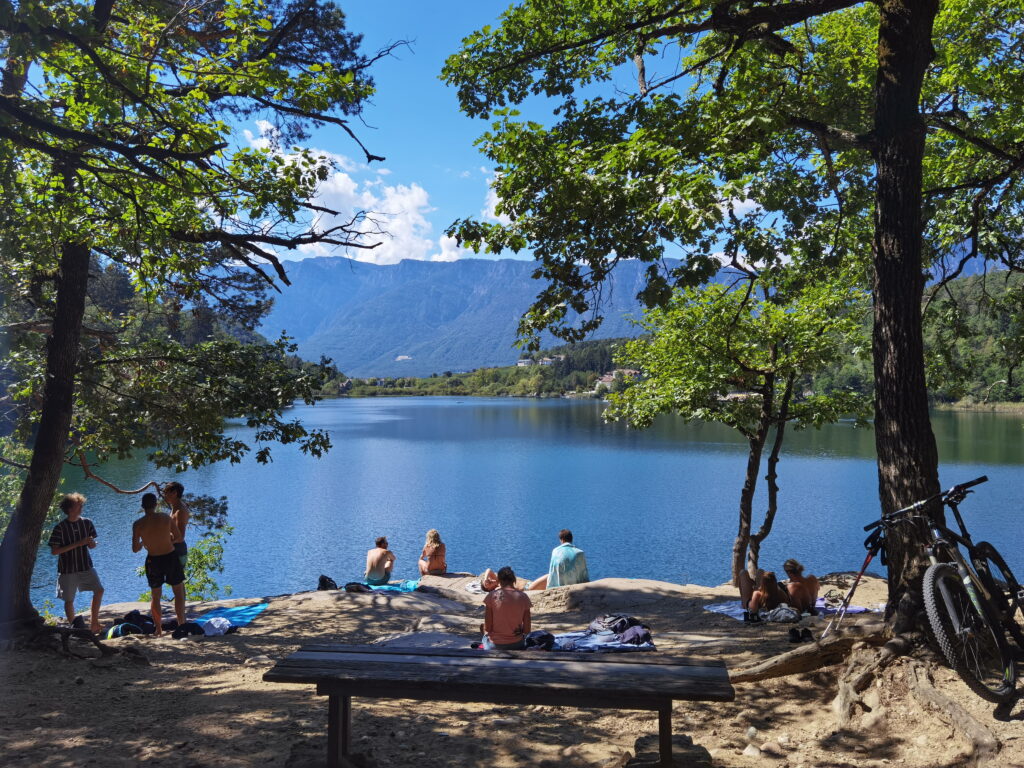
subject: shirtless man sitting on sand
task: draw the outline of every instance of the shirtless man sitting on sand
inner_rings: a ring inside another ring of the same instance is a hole
[[[174,542],[179,536],[170,515],[158,511],[156,494],[148,493],[142,496],[143,517],[133,523],[132,540],[132,552],[139,552],[144,546],[147,552],[145,571],[152,595],[151,608],[156,637],[161,635],[161,607],[162,585],[166,583],[171,586],[174,596],[174,609],[179,626],[185,623],[185,607],[184,574],[181,560],[175,549]]]
[[[382,536],[376,539],[376,546],[368,551],[366,564],[365,581],[368,585],[375,586],[385,585],[389,582],[396,557],[388,548],[387,538]]]

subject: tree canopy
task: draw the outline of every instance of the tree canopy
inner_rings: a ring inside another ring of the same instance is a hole
[[[866,337],[860,316],[865,311],[862,294],[849,277],[786,285],[784,269],[768,279],[765,275],[676,292],[664,308],[649,309],[640,323],[648,334],[625,344],[616,358],[622,365],[637,365],[643,376],[620,392],[611,394],[606,418],[627,420],[632,426],[649,427],[658,414],[675,413],[685,418],[720,422],[738,431],[748,442],[747,468],[739,501],[739,523],[731,564],[734,582],[744,568],[756,575],[760,544],[771,531],[778,509],[777,468],[786,428],[819,427],[849,415],[864,420],[869,403],[861,393],[837,388],[821,393],[809,388],[813,375],[835,364],[848,350],[866,349]],[[767,459],[767,509],[758,531],[752,531],[754,494],[763,468],[765,447],[770,443]]]

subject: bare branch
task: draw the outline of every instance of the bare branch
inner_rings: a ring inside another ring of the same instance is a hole
[[[86,478],[95,480],[119,494],[130,495],[136,495],[142,493],[148,488],[153,487],[159,492],[162,487],[155,481],[151,481],[137,490],[128,490],[122,489],[94,473],[89,466],[84,453],[80,448],[76,452],[80,465]],[[68,463],[74,466],[73,462]]]

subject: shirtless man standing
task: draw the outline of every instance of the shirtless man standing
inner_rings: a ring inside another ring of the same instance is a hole
[[[186,530],[190,517],[190,510],[183,500],[184,487],[180,482],[172,481],[163,488],[163,497],[171,510],[170,516],[175,526],[175,533],[174,548],[181,562],[183,570],[186,566],[188,549],[185,539]]]
[[[170,515],[157,511],[157,496],[148,492],[141,497],[144,516],[133,523],[132,542],[132,552],[139,552],[144,546],[147,551],[145,566],[146,577],[152,593],[151,610],[157,636],[161,636],[161,606],[162,586],[165,582],[172,587],[176,617],[179,625],[185,624],[185,608],[184,575],[181,561],[174,546],[177,531]]]
[[[391,574],[396,557],[388,548],[388,541],[384,536],[376,538],[376,546],[368,551],[367,556],[365,578],[366,583],[373,586],[379,586],[387,584],[391,577]]]

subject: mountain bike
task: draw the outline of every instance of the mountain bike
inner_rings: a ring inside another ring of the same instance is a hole
[[[987,542],[973,543],[958,507],[973,487],[987,481],[986,476],[957,485],[890,514],[864,528],[874,532],[865,543],[871,548],[884,548],[884,533],[901,524],[924,523],[927,533],[925,547],[931,564],[925,572],[922,588],[927,617],[935,640],[950,666],[977,695],[996,704],[1014,700],[1016,677],[1015,654],[1006,639],[1007,633],[1024,650],[1024,591],[994,546]],[[944,525],[935,514],[943,505],[951,510],[959,528],[959,533]]]

